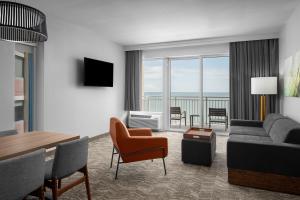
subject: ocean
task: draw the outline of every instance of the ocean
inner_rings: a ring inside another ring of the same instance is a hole
[[[205,92],[204,91],[203,96],[210,97],[229,97],[229,93],[227,92]],[[173,92],[172,91],[171,96],[178,96],[193,97],[200,96],[199,93],[193,92]],[[146,92],[145,91],[144,96],[162,96],[162,92]]]

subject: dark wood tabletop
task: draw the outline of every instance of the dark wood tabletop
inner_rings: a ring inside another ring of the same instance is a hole
[[[184,133],[184,138],[199,139],[201,139],[210,140],[213,134],[213,129],[207,128],[199,128],[193,127],[189,129]]]
[[[60,143],[61,143],[78,139],[81,137],[78,135],[73,135],[60,133],[40,131],[36,131],[34,132],[30,132],[26,133],[7,136],[0,137],[0,160],[3,160],[25,154],[42,148],[48,149],[56,146]]]

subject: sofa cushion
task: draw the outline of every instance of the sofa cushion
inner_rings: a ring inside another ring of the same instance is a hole
[[[255,127],[239,126],[231,126],[230,129],[230,135],[249,135],[258,136],[269,137],[264,128],[260,127]]]
[[[290,141],[294,136],[300,132],[296,130],[299,129],[300,129],[300,124],[289,118],[283,118],[275,121],[269,133],[271,138],[272,138],[273,142],[286,142],[286,140]],[[288,138],[288,136],[291,132],[291,134]]]
[[[269,113],[263,123],[263,127],[265,130],[268,135],[270,131],[270,130],[272,127],[272,126],[276,120],[280,119],[285,118],[283,115],[275,113],[271,113],[270,115]]]
[[[262,136],[252,135],[231,135],[230,138],[232,140],[244,141],[247,142],[245,141],[251,142],[268,143],[273,143],[272,139],[269,137]]]
[[[296,144],[300,144],[300,128],[296,128],[296,129],[291,130],[287,136],[285,140],[286,143]]]

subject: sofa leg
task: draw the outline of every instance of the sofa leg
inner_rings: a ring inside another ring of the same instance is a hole
[[[166,167],[164,158],[162,158],[163,162],[164,170],[166,176],[167,174]]]
[[[115,175],[115,181],[117,179],[119,166],[120,162],[120,155],[119,153],[118,160],[117,167]]]

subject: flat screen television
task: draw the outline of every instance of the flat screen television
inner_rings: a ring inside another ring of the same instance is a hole
[[[84,85],[86,86],[90,86],[109,87],[113,87],[113,63],[106,62],[84,57]]]

